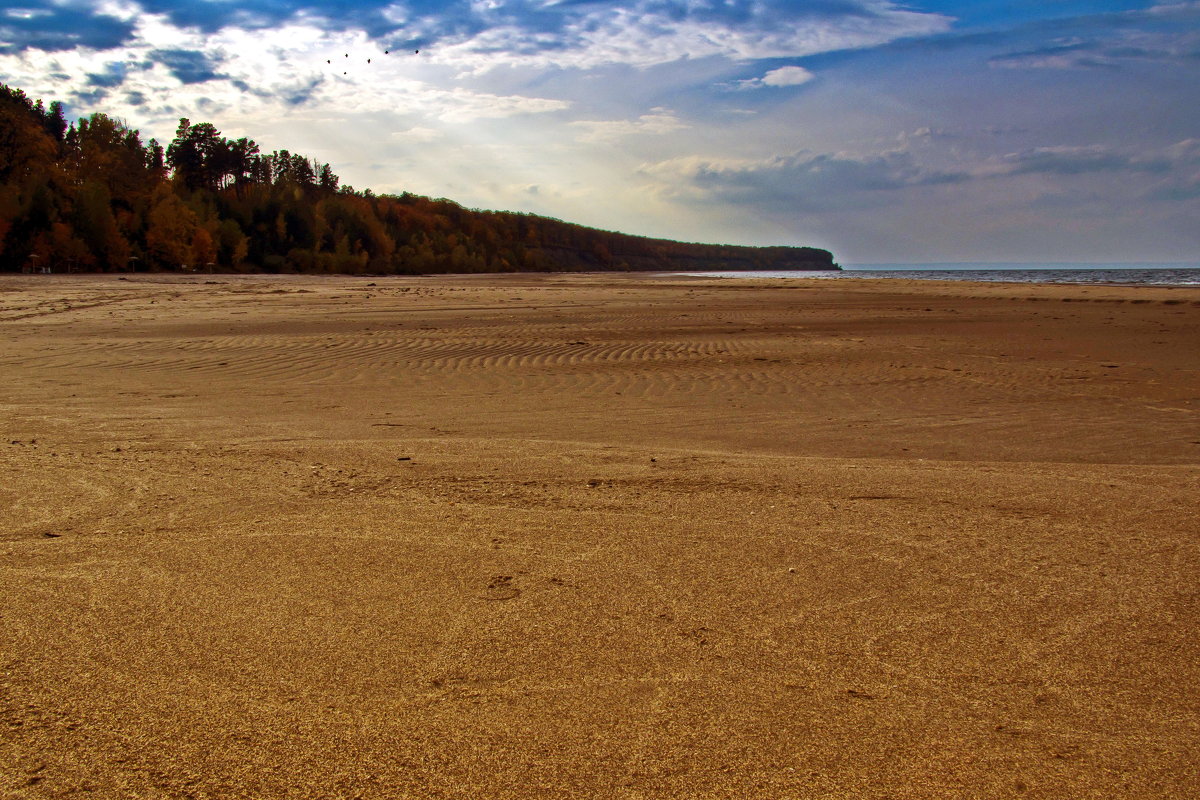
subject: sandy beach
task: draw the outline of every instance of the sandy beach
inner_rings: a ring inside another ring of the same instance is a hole
[[[1200,289],[846,280],[744,281],[620,275],[339,278],[288,276],[2,276],[0,289],[0,798],[1196,798],[1200,789]]]

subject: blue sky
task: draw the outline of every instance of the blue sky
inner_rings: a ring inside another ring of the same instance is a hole
[[[864,0],[492,0],[321,2],[298,0],[5,0],[0,3],[0,80],[46,100],[63,99],[72,117],[103,110],[166,142],[181,117],[213,122],[229,137],[251,136],[266,149],[286,148],[329,161],[346,183],[380,192],[409,191],[454,199],[468,206],[531,211],[609,229],[688,240],[828,246],[844,262],[949,261],[1200,261],[1200,2],[1026,0],[965,2]]]

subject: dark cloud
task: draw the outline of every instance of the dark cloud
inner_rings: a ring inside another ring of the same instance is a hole
[[[127,70],[126,65],[117,63],[107,65],[105,73],[96,73],[88,74],[87,79],[87,84],[91,86],[107,88],[113,88],[119,86],[124,82]]]
[[[1189,141],[1162,150],[1147,152],[1134,152],[1101,146],[1069,147],[1040,147],[1008,155],[1000,159],[1000,169],[993,174],[1001,175],[1042,174],[1047,175],[1070,176],[1119,171],[1152,174],[1167,174],[1187,166],[1200,163],[1200,147]]]
[[[227,27],[270,27],[287,21],[303,13],[316,14],[338,23],[337,28],[360,27],[365,20],[381,18],[379,13],[391,4],[385,0],[363,0],[359,2],[333,0],[329,2],[297,2],[286,0],[241,0],[235,3],[196,2],[192,0],[140,0],[145,11],[165,15],[174,25],[212,32]]]
[[[152,62],[160,63],[167,67],[171,74],[185,84],[201,83],[222,77],[215,69],[217,62],[206,53],[192,50],[171,49],[150,51],[149,57]]]
[[[915,188],[1028,175],[1047,176],[1058,188],[1052,192],[1064,203],[1076,203],[1097,185],[1077,182],[1084,176],[1108,174],[1107,182],[1123,181],[1130,195],[1159,201],[1193,199],[1200,190],[1200,139],[1188,139],[1164,148],[1141,151],[1100,146],[1066,146],[1033,148],[991,160],[972,167],[946,171],[920,165],[907,150],[896,150],[875,155],[855,156],[803,152],[756,162],[669,162],[647,170],[670,181],[680,180],[698,191],[702,200],[762,208],[774,214],[791,212],[804,213],[851,211],[895,204],[898,194]]]
[[[266,28],[278,26],[301,16],[322,18],[331,30],[362,29],[374,36],[403,36],[403,26],[397,24],[386,12],[395,5],[394,0],[276,0],[241,0],[235,3],[197,2],[193,0],[140,0],[145,11],[164,15],[177,26],[194,28],[209,33],[229,27],[248,28]],[[471,4],[462,0],[449,0],[442,2],[416,0],[405,4],[414,20],[444,19],[448,21],[472,18]],[[439,30],[455,30],[458,26],[452,23],[435,27]]]
[[[0,53],[11,54],[34,48],[49,51],[62,51],[82,47],[107,49],[119,46],[128,40],[133,30],[132,24],[81,6],[62,6],[41,0],[18,5],[6,3],[0,11]]]
[[[230,81],[231,85],[240,91],[267,100],[280,100],[288,106],[296,107],[307,104],[317,96],[318,89],[323,86],[326,80],[324,76],[318,76],[295,86],[287,86],[273,85],[269,87],[255,86],[242,79],[234,79]]]
[[[283,90],[280,96],[287,105],[295,107],[303,105],[307,103],[316,95],[317,91],[324,82],[324,77],[319,77],[309,81],[301,86],[293,87]]]
[[[70,93],[70,102],[72,106],[80,106],[84,107],[96,105],[109,96],[110,92],[108,88],[97,88],[90,91],[74,91]]]
[[[1011,165],[1007,174],[1042,174],[1073,175],[1129,169],[1131,165],[1130,157],[1102,148],[1041,148],[1010,157],[1005,160]]]
[[[1200,199],[1200,176],[1193,177],[1164,182],[1153,187],[1141,195],[1144,199],[1165,202],[1189,202]]]
[[[907,152],[895,151],[878,155],[855,157],[842,155],[799,153],[750,164],[702,164],[691,170],[687,178],[709,198],[722,201],[807,212],[817,212],[868,208],[890,202],[886,194],[894,190],[960,182],[970,178],[967,174],[926,169],[916,164]]]
[[[322,2],[287,0],[239,0],[235,2],[197,2],[193,0],[140,0],[139,4],[145,12],[164,15],[174,25],[210,33],[227,28],[266,28],[278,26],[302,15],[322,18],[331,30],[362,29],[375,36],[389,36],[398,42],[408,43],[413,37],[405,35],[404,27],[389,19],[384,12],[395,3],[390,0],[329,0]],[[58,51],[83,47],[109,49],[128,43],[135,27],[134,23],[100,13],[80,2],[64,5],[46,0],[30,0],[26,2],[4,4],[0,11],[0,53],[19,52],[29,48]],[[482,23],[464,26],[461,21],[473,19],[470,3],[463,0],[443,2],[417,0],[406,5],[422,30],[445,33],[463,32],[464,28],[483,29]]]

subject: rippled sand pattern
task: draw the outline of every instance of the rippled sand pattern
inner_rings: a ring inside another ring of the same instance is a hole
[[[0,798],[368,798],[1191,798],[1200,794],[1200,569],[1200,360],[1200,290],[851,281],[730,281],[571,275],[415,278],[171,277],[0,277]]]

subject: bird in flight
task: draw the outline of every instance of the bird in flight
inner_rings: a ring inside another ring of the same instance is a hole
[[[390,54],[390,49],[385,49],[384,52],[385,56]],[[367,65],[372,63],[372,58],[367,58],[366,61]],[[414,55],[421,53],[419,49],[416,49],[413,51]],[[349,58],[350,54],[348,53],[344,53],[344,58]],[[327,59],[326,61],[327,65],[332,63],[331,59]],[[347,75],[349,71],[344,71],[342,75]]]

